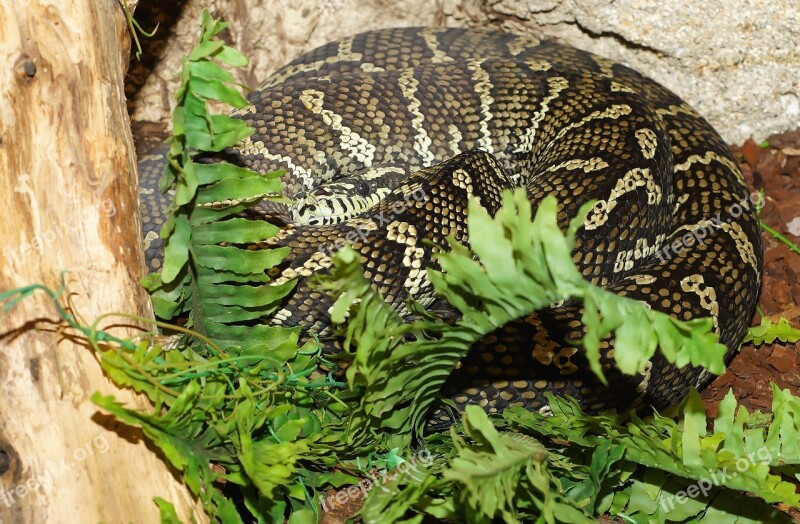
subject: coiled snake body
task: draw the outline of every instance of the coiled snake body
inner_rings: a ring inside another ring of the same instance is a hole
[[[557,195],[562,228],[586,200],[597,199],[579,234],[573,259],[586,279],[682,319],[711,316],[722,341],[732,353],[741,341],[756,300],[762,265],[759,229],[743,177],[723,141],[708,123],[673,93],[626,67],[573,48],[518,35],[476,30],[407,28],[364,33],[318,48],[281,69],[249,96],[252,106],[235,114],[257,130],[227,155],[229,160],[263,173],[284,169],[285,193],[297,201],[293,206],[269,205],[262,209],[289,225],[265,245],[291,245],[291,257],[278,281],[300,275],[301,282],[274,321],[330,336],[328,311],[333,299],[303,285],[306,278],[331,266],[329,254],[346,241],[360,254],[365,271],[381,294],[401,312],[409,294],[427,306],[437,306],[424,270],[433,263],[429,243],[444,245],[449,234],[464,242],[467,195],[476,196],[491,213],[498,208],[502,189],[523,185],[535,207],[546,195]],[[657,354],[644,374],[631,377],[616,372],[611,355],[614,339],[602,341],[602,362],[611,386],[602,386],[590,371],[584,354],[569,343],[583,333],[579,305],[564,304],[516,321],[479,342],[447,382],[446,393],[459,405],[475,403],[492,413],[514,404],[537,410],[545,406],[544,392],[573,395],[589,411],[644,403],[660,408],[675,402],[709,377],[697,368],[676,369]],[[161,212],[155,189],[157,177],[145,161],[141,170],[146,231],[158,230]],[[149,250],[150,262],[158,264],[153,249]]]

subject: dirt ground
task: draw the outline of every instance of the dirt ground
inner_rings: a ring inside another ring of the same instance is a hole
[[[757,144],[751,140],[732,149],[751,188],[763,190],[765,203],[761,213],[761,220],[796,245],[800,245],[800,130],[771,136],[765,144]],[[750,410],[770,410],[772,398],[770,382],[775,382],[780,388],[787,388],[794,394],[800,393],[800,369],[798,365],[800,344],[776,344],[756,348],[751,344],[745,345],[734,359],[725,374],[716,379],[703,393],[709,414],[715,414],[717,404],[731,388],[739,401]],[[763,314],[774,320],[784,317],[795,327],[800,327],[800,255],[762,229],[764,245],[764,271],[759,305]],[[761,317],[757,312],[751,321],[754,325],[760,323]]]
[[[751,188],[763,190],[765,203],[761,213],[762,222],[796,245],[800,245],[800,129],[771,136],[765,143],[759,144],[749,140],[740,146],[733,146],[732,150],[740,165]],[[771,381],[795,395],[800,394],[800,344],[775,344],[756,347],[751,344],[744,345],[727,370],[702,392],[708,415],[715,415],[718,402],[732,389],[737,400],[751,412],[755,410],[769,411],[772,403]],[[800,255],[762,228],[762,237],[764,244],[764,269],[759,305],[761,312],[774,321],[785,317],[795,328],[800,327]],[[788,513],[800,523],[800,511],[791,508]],[[760,324],[761,314],[755,313],[750,325]]]

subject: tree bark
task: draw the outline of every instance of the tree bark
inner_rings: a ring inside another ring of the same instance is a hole
[[[113,0],[0,0],[0,251],[0,293],[36,283],[57,289],[64,269],[73,312],[89,322],[101,314],[116,311],[152,317],[148,298],[137,282],[144,272],[137,204],[135,161],[123,90],[130,41],[121,2]],[[0,522],[158,522],[158,510],[152,500],[157,495],[173,503],[182,521],[193,515],[200,523],[207,520],[185,487],[135,431],[101,415],[88,398],[95,391],[114,395],[129,406],[149,408],[147,400],[127,390],[118,390],[105,377],[92,350],[61,323],[52,302],[39,291],[0,317]],[[134,331],[116,326],[110,330],[117,336],[128,336]]]

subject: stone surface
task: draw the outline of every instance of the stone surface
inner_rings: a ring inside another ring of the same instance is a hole
[[[164,52],[143,88],[137,93],[131,119],[139,121],[166,121],[174,104],[173,96],[164,96],[165,92],[174,93],[178,84],[176,72],[180,70],[181,57],[194,43],[200,24],[200,14],[205,7],[216,17],[230,22],[230,36],[233,44],[250,58],[250,65],[238,73],[238,80],[247,86],[255,87],[270,73],[302,53],[336,39],[366,30],[398,26],[425,25],[446,25],[442,8],[427,0],[309,0],[203,0],[187,2]]]
[[[231,22],[232,40],[252,58],[252,64],[241,78],[247,85],[257,85],[268,73],[305,50],[354,32],[383,27],[417,25],[482,26],[552,37],[627,64],[668,86],[696,107],[731,142],[739,142],[752,135],[759,141],[769,134],[800,127],[800,17],[797,0],[743,0],[699,2],[640,0],[440,0],[432,2],[424,0],[220,0],[189,3],[175,32],[177,36],[141,94],[133,119],[160,120],[167,114],[170,100],[162,95],[164,86],[174,89],[180,54],[193,41],[202,7],[211,6],[213,12]]]
[[[529,31],[552,36],[574,45],[625,63],[659,81],[679,94],[706,116],[729,142],[740,142],[752,135],[759,141],[772,133],[800,127],[800,17],[797,0],[745,0],[698,2],[647,0],[516,0],[489,0],[479,9],[456,0],[446,0],[445,15],[456,25],[482,24],[481,16],[491,24],[512,31]]]

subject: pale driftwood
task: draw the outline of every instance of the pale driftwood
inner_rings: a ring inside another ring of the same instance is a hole
[[[144,272],[139,236],[134,155],[123,90],[123,78],[127,63],[129,39],[121,4],[115,0],[62,0],[54,3],[35,0],[0,0],[0,256],[0,293],[38,282],[57,289],[61,270],[66,270],[73,310],[90,321],[104,312],[121,311],[152,317],[147,297],[137,282]],[[129,406],[148,407],[146,400],[128,391],[119,391],[105,378],[92,350],[69,330],[63,330],[52,302],[39,292],[0,317],[0,522],[83,522],[158,522],[158,511],[152,500],[156,495],[173,502],[184,522],[193,513],[200,523],[206,520],[188,491],[137,433],[99,413],[88,397],[95,391],[112,394]],[[113,333],[125,336],[133,331],[116,328]]]

